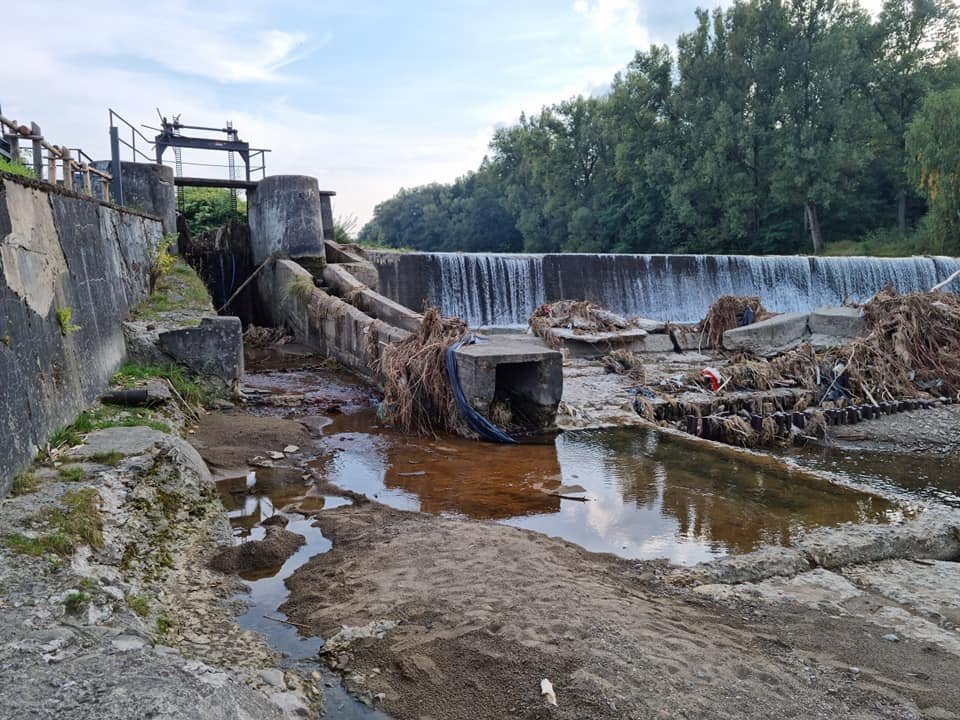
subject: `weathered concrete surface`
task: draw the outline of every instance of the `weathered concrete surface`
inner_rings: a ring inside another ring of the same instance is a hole
[[[218,378],[229,388],[235,388],[241,379],[244,368],[242,326],[239,317],[203,317],[198,327],[184,328],[159,333],[158,339],[160,347],[175,360],[199,375]]]
[[[744,351],[763,356],[776,354],[797,346],[809,334],[807,313],[786,313],[753,324],[728,330],[723,335],[723,344],[726,349]]]
[[[176,190],[174,182],[174,169],[168,166],[151,163],[141,163],[121,161],[121,178],[124,206],[158,217],[161,221],[163,234],[176,234]],[[113,174],[113,163],[109,161],[101,161],[93,164]]]
[[[308,278],[312,283],[312,275],[293,260],[276,259],[260,272],[256,280],[263,308],[269,313],[269,320],[275,327],[286,327],[299,341],[330,357],[362,377],[372,379],[370,350],[371,343],[399,341],[409,335],[406,331],[376,321],[356,307],[315,287],[307,298],[289,290],[297,278]]]
[[[407,308],[372,290],[355,276],[358,266],[368,266],[370,263],[352,263],[348,264],[328,264],[323,271],[323,279],[336,293],[372,317],[409,332],[416,332],[422,319],[422,315]]]
[[[0,495],[7,493],[12,476],[28,461],[53,430],[68,423],[97,396],[122,361],[125,352],[120,322],[147,291],[147,250],[161,240],[160,222],[117,210],[90,199],[32,188],[30,182],[0,177],[0,373],[0,432],[6,440],[0,444]],[[56,311],[70,314],[68,327],[61,327]]]
[[[488,415],[494,402],[498,400],[508,400],[511,406],[536,423],[539,429],[552,427],[563,391],[563,354],[549,348],[539,339],[527,336],[491,336],[487,341],[461,346],[455,353],[460,381],[468,402],[482,414]]]
[[[289,257],[324,256],[324,238],[319,187],[316,178],[296,175],[267,176],[258,183],[256,189],[248,193],[247,204],[254,263],[258,264],[275,254]]]
[[[921,563],[911,560],[889,560],[875,563],[844,568],[843,575],[860,587],[888,598],[904,606],[912,606],[922,615],[939,623],[948,623],[960,627],[960,562],[931,561]]]
[[[808,320],[810,333],[831,337],[853,338],[863,334],[865,330],[865,322],[860,309],[855,307],[841,306],[837,307],[822,307],[810,313]]]

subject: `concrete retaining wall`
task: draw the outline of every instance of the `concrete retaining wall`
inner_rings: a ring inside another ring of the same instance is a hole
[[[125,352],[120,322],[148,291],[149,251],[162,237],[161,221],[119,210],[86,197],[53,190],[43,185],[2,175],[0,179],[0,496],[8,493],[12,477],[28,463],[54,430],[70,422],[96,398],[123,360]],[[62,328],[57,311],[70,312],[69,328]]]
[[[406,332],[382,323],[375,323],[373,319],[354,306],[315,287],[308,298],[290,290],[292,284],[299,276],[313,281],[312,274],[292,260],[277,259],[260,272],[256,279],[261,305],[269,311],[271,324],[288,328],[297,339],[363,377],[374,380],[369,367],[368,338],[371,331],[376,331],[381,342],[396,342],[408,336]]]

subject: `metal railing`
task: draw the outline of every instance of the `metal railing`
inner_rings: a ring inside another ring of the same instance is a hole
[[[27,126],[6,117],[0,111],[0,135],[3,141],[3,155],[11,161],[21,163],[32,169],[33,175],[38,180],[61,186],[68,190],[80,192],[106,200],[110,200],[110,183],[113,179],[111,174],[94,167],[92,159],[80,149],[53,145],[45,139],[39,126],[34,121]],[[30,156],[30,164],[24,162],[24,156]],[[21,146],[28,142],[29,147]]]

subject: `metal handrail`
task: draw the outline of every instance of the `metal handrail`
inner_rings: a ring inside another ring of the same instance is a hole
[[[138,157],[142,157],[146,162],[153,163],[156,161],[154,157],[145,153],[141,150],[137,148],[137,138],[139,137],[147,147],[153,148],[155,143],[148,138],[132,124],[122,116],[111,108],[109,108],[109,122],[112,136],[116,128],[117,141],[132,151],[133,161],[136,162]],[[114,123],[115,118],[118,120],[130,130],[130,140],[128,143],[119,133],[119,126]]]

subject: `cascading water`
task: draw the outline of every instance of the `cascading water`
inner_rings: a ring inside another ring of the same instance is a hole
[[[519,254],[480,254],[434,253],[428,255],[431,281],[428,298],[431,303],[440,307],[444,315],[464,318],[471,327],[490,326],[506,327],[526,325],[527,319],[539,305],[546,301],[542,256]]]
[[[565,298],[590,300],[621,314],[678,322],[700,321],[711,303],[722,294],[759,295],[767,308],[778,312],[807,311],[820,306],[841,304],[844,300],[863,301],[888,285],[902,292],[927,290],[960,268],[960,259],[943,257],[884,258],[861,257],[820,258],[796,256],[629,255],[616,254],[598,255],[571,254],[557,255],[434,253],[422,255],[424,296],[446,315],[463,317],[471,326],[524,326],[533,310],[545,301]]]

